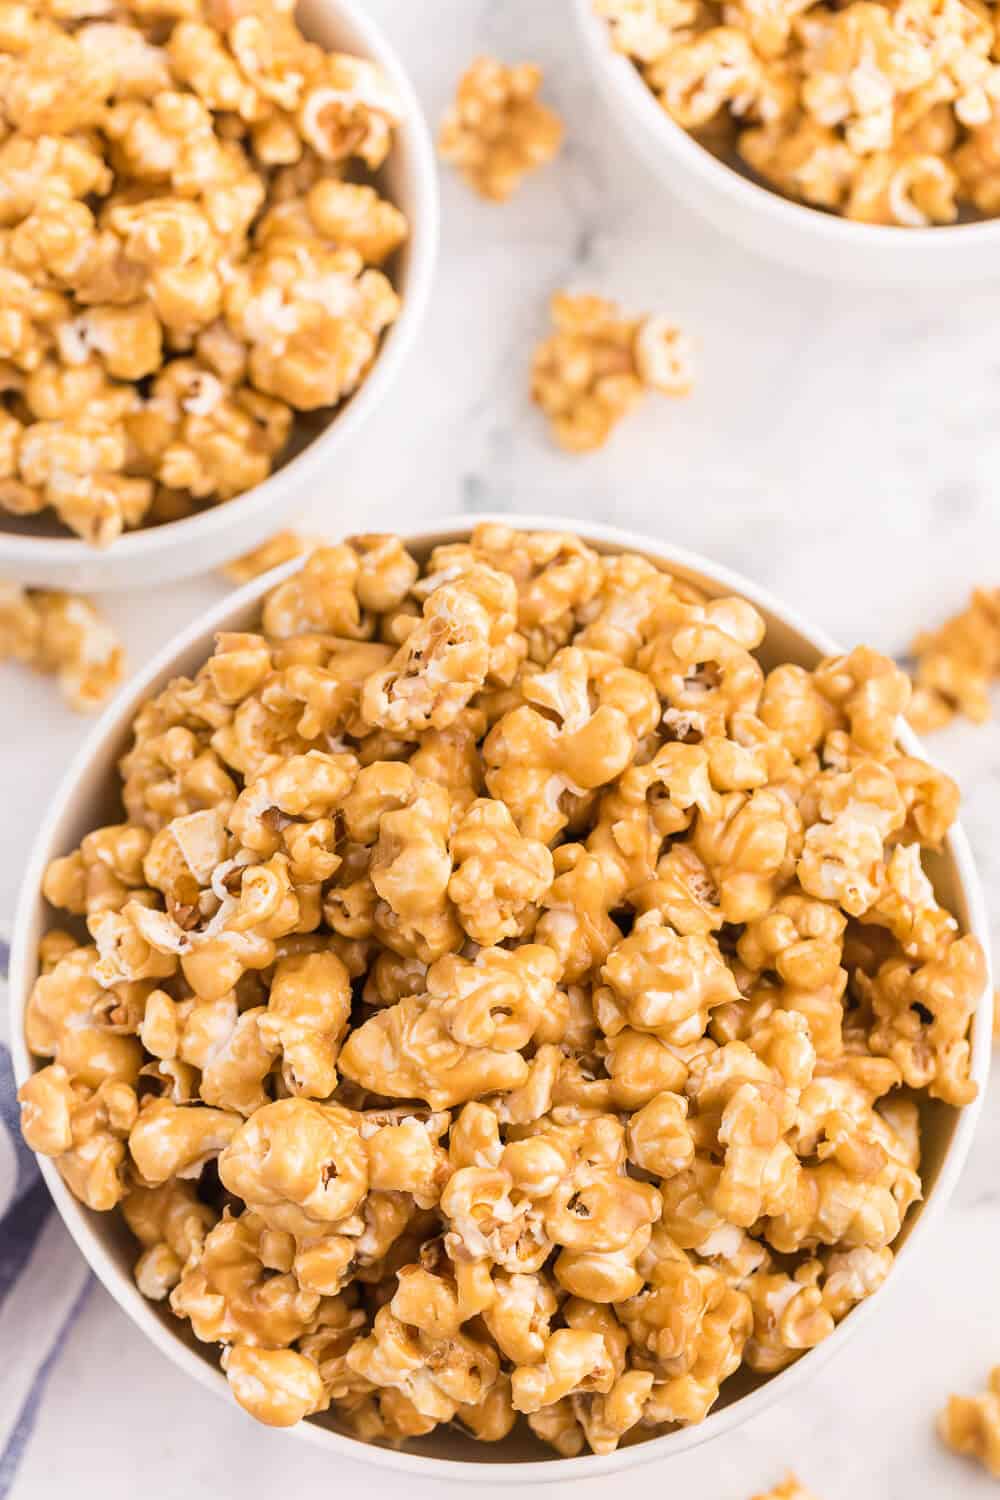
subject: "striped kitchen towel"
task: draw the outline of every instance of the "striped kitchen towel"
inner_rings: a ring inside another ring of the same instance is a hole
[[[51,1371],[72,1326],[81,1311],[93,1278],[57,1215],[33,1157],[20,1138],[16,1092],[9,1048],[6,978],[8,953],[7,932],[0,926],[0,1348],[6,1357],[0,1362],[0,1500],[13,1494],[19,1463],[29,1441]]]

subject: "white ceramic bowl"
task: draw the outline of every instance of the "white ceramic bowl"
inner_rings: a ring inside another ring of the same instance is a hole
[[[128,743],[129,727],[139,705],[178,674],[194,672],[210,653],[216,631],[256,629],[261,599],[276,581],[302,565],[297,561],[252,582],[197,620],[125,687],[101,718],[67,772],[31,851],[15,918],[10,968],[11,1028],[15,1071],[20,1084],[35,1067],[23,1040],[23,1010],[36,974],[37,941],[50,920],[40,887],[49,860],[72,849],[90,828],[115,818],[116,762]],[[609,1455],[560,1459],[530,1438],[512,1437],[497,1445],[480,1444],[446,1428],[399,1451],[367,1444],[314,1420],[290,1430],[296,1438],[324,1447],[326,1452],[432,1479],[456,1479],[465,1484],[563,1481],[600,1475],[665,1458],[698,1445],[752,1418],[778,1397],[797,1388],[876,1313],[898,1276],[897,1266],[884,1289],[852,1311],[825,1342],[778,1375],[764,1379],[742,1372],[727,1382],[721,1402],[702,1424],[677,1430]],[[91,1213],[68,1191],[50,1158],[40,1158],[40,1166],[66,1225],[105,1288],[159,1349],[208,1389],[232,1400],[210,1347],[196,1343],[185,1325],[140,1296],[131,1274],[136,1249],[118,1214]],[[573,529],[600,551],[634,550],[715,595],[736,593],[750,600],[764,616],[769,630],[761,655],[764,662],[795,661],[807,666],[838,649],[830,639],[751,582],[694,554],[610,528],[547,517],[486,516],[527,529]],[[911,1210],[897,1246],[900,1261],[908,1261],[946,1205],[970,1147],[990,1065],[993,987],[987,982],[974,1022],[971,1074],[979,1085],[979,1100],[960,1112],[931,1102],[923,1118],[924,1201]],[[957,826],[928,868],[940,897],[956,914],[964,930],[977,934],[988,952],[988,922],[982,893],[964,834]],[[424,558],[433,546],[466,538],[472,527],[468,517],[434,522],[407,540],[415,554]],[[909,753],[920,750],[913,733],[901,725],[900,742]]]
[[[1000,220],[919,229],[861,224],[785,198],[751,180],[715,157],[667,114],[630,60],[614,49],[607,23],[594,12],[593,0],[572,0],[579,34],[597,86],[629,141],[669,190],[731,238],[751,250],[828,279],[895,285],[945,283],[950,287],[966,278],[995,279],[1000,273]]]
[[[337,49],[376,60],[390,78],[402,103],[402,121],[389,156],[377,179],[382,191],[405,213],[411,230],[407,241],[394,260],[393,281],[403,301],[400,316],[386,333],[372,368],[364,383],[302,447],[264,482],[242,495],[186,519],[124,533],[107,549],[97,549],[69,535],[50,513],[22,520],[0,511],[0,576],[26,584],[91,590],[147,587],[208,570],[254,547],[272,533],[317,484],[332,485],[341,454],[395,380],[422,323],[432,283],[439,239],[439,207],[435,156],[420,104],[400,60],[359,0],[297,0],[296,18],[306,36],[329,49]],[[308,434],[308,415],[297,422],[299,444]]]

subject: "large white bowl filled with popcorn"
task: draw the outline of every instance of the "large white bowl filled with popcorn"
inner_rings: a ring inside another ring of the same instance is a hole
[[[104,1285],[153,1343],[202,1384],[330,1452],[430,1477],[497,1483],[584,1477],[678,1453],[746,1420],[799,1382],[870,1316],[950,1195],[970,1144],[990,1062],[991,1012],[986,913],[949,778],[926,763],[902,719],[910,684],[893,662],[864,647],[842,655],[825,636],[747,580],[669,545],[591,525],[499,517],[445,521],[409,538],[358,536],[256,579],[192,625],[117,697],[68,772],[30,857],[12,939],[12,1033],[25,1130],[68,1227]]]
[[[574,0],[577,28],[596,83],[628,142],[670,190],[744,247],[828,278],[896,284],[994,276],[1000,237],[1000,62],[991,9],[957,0],[903,0],[762,4],[756,0],[662,3],[657,0]]]
[[[197,7],[131,0],[107,19],[92,6],[17,7],[0,41],[7,132],[0,148],[0,177],[4,179],[0,423],[0,574],[33,585],[96,588],[145,586],[203,570],[257,545],[303,497],[305,486],[326,483],[336,506],[335,465],[360,425],[385,396],[415,339],[429,296],[438,240],[436,168],[420,105],[397,57],[358,0],[209,0]]]

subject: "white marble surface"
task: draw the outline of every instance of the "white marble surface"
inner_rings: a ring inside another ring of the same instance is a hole
[[[332,532],[406,525],[455,509],[543,510],[632,526],[697,548],[758,578],[848,643],[863,639],[899,652],[916,627],[956,607],[972,583],[999,580],[1000,358],[995,334],[1000,286],[938,295],[873,293],[809,282],[744,255],[662,196],[641,164],[624,159],[622,140],[595,100],[571,30],[567,0],[368,0],[406,58],[425,106],[435,122],[459,71],[477,50],[541,61],[569,134],[564,155],[505,209],[479,204],[449,174],[443,181],[443,254],[422,349],[364,433],[349,464],[310,500],[305,520]],[[669,1490],[687,1500],[743,1500],[794,1465],[826,1500],[932,1500],[988,1494],[991,1481],[936,1448],[931,1417],[947,1390],[978,1387],[1000,1354],[1000,1187],[994,1165],[1000,1144],[1000,1099],[992,1093],[970,1164],[947,1217],[873,1322],[798,1396],[754,1425],[697,1452],[628,1477],[637,1500]],[[108,1500],[133,1500],[137,1483],[156,1497],[263,1496],[358,1485],[381,1500],[396,1500],[413,1484],[352,1465],[338,1466],[206,1397],[151,1349],[99,1289],[95,1290],[57,1370],[14,1492],[18,1500],[39,1500],[67,1489]],[[565,285],[617,296],[630,308],[663,310],[697,336],[701,346],[698,390],[686,404],[650,399],[598,456],[569,458],[553,448],[527,398],[526,366],[552,290]],[[3,667],[0,759],[6,790],[0,912],[11,910],[22,854],[57,776],[85,729],[57,706],[50,688]],[[934,753],[963,780],[966,822],[990,893],[1000,911],[1000,728],[952,730],[936,738]],[[222,587],[204,578],[162,594],[108,599],[137,664]],[[620,1492],[621,1479],[582,1486],[596,1497]]]

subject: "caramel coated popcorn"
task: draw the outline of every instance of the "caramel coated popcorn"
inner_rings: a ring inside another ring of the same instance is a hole
[[[476,58],[459,81],[455,101],[442,122],[438,147],[441,157],[455,166],[473,189],[485,199],[504,201],[516,191],[524,176],[546,164],[556,155],[562,143],[563,127],[559,117],[536,97],[542,82],[541,68],[529,63],[507,66],[489,57]]]
[[[224,576],[235,584],[242,585],[275,568],[307,554],[318,546],[318,541],[302,535],[292,530],[284,530],[273,535],[251,551],[225,564],[221,570]]]
[[[990,1373],[986,1390],[975,1397],[952,1395],[939,1417],[938,1430],[942,1441],[957,1454],[974,1458],[986,1468],[993,1477],[1000,1478],[1000,1367],[995,1367]]]
[[[555,331],[535,349],[531,375],[531,397],[547,417],[555,440],[566,450],[580,452],[599,448],[606,442],[614,426],[652,389],[675,397],[689,394],[692,384],[692,341],[661,317],[626,318],[615,305],[596,296],[561,292],[552,296],[551,315]]]
[[[452,1422],[479,1441],[500,1442],[519,1421],[560,1456],[600,1452],[706,1416],[741,1366],[762,1379],[794,1363],[885,1282],[908,1210],[922,1196],[920,1104],[956,1109],[971,1100],[969,1029],[987,978],[982,949],[939,902],[923,863],[957,812],[954,784],[894,744],[910,684],[895,664],[865,648],[806,668],[758,660],[765,623],[746,601],[707,596],[638,556],[598,553],[575,536],[486,523],[418,558],[397,537],[366,535],[315,550],[266,597],[255,630],[220,633],[210,659],[139,709],[121,766],[122,812],[48,867],[43,893],[66,923],[44,936],[25,1032],[40,1067],[21,1090],[25,1136],[93,1210],[120,1209],[136,1241],[136,1284],[220,1353],[233,1397],[260,1421],[281,1427],[323,1411],[362,1440],[401,1442]],[[772,1498],[808,1500],[791,1479]]]
[[[596,12],[607,21],[613,46],[630,58],[666,113],[726,161],[741,160],[752,176],[791,199],[865,223],[914,227],[949,224],[962,217],[994,217],[1000,210],[1000,59],[992,7],[963,0],[850,0],[846,4],[748,0],[594,0]]]
[[[975,589],[968,606],[935,630],[922,632],[913,643],[912,653],[916,660],[914,671],[914,689],[907,717],[918,732],[929,732],[944,726],[959,714],[976,723],[986,722],[991,716],[990,689],[1000,675],[1000,589]]]
[[[126,529],[184,517],[261,484],[287,447],[295,412],[331,411],[361,385],[401,305],[384,266],[407,236],[406,218],[368,183],[352,179],[379,169],[391,149],[401,112],[388,82],[371,61],[323,50],[302,37],[285,2],[160,4],[125,0],[120,5],[8,6],[0,32],[0,364],[0,509],[22,517],[48,512],[92,545],[108,546]]]
[[[26,589],[16,584],[0,584],[0,660],[11,659],[41,673],[55,676],[63,696],[75,710],[85,713],[98,709],[116,689],[124,676],[125,654],[113,630],[87,598],[64,592]]]
[[[794,1474],[789,1474],[784,1480],[769,1491],[754,1496],[751,1500],[816,1500],[815,1496],[798,1480]]]

